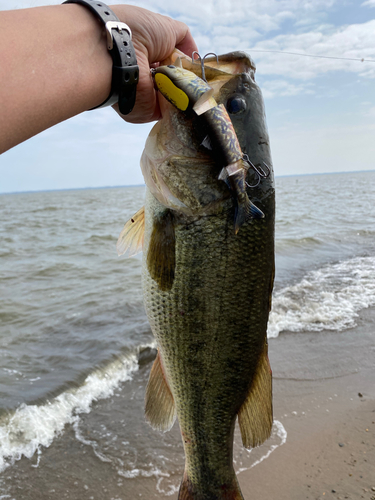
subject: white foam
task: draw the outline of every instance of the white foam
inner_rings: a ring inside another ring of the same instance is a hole
[[[274,451],[285,443],[287,439],[287,432],[280,421],[275,420],[273,424],[272,433],[269,441],[266,441],[262,446],[262,455],[256,460],[251,456],[253,449],[245,449],[242,444],[239,428],[236,426],[234,442],[234,450],[233,461],[235,466],[236,474],[239,474],[254,467],[268,458]],[[130,471],[118,471],[118,474],[127,478],[132,478],[141,476],[148,477],[154,476],[158,478],[156,488],[158,492],[166,496],[171,496],[179,491],[181,479],[178,477],[177,483],[174,473],[172,476],[168,473],[153,467],[151,471],[146,471],[138,469],[134,469]]]
[[[40,458],[41,448],[50,446],[55,437],[62,433],[66,424],[76,424],[75,429],[77,434],[78,428],[79,414],[90,412],[92,403],[97,400],[111,396],[119,383],[132,379],[132,373],[138,369],[138,355],[134,354],[118,359],[105,368],[94,372],[87,377],[81,387],[67,391],[40,406],[23,404],[12,414],[7,416],[0,421],[0,472],[24,456],[30,459],[37,450],[38,454],[37,466]]]
[[[375,304],[375,257],[358,257],[332,265],[328,265],[316,271],[309,272],[303,280],[292,286],[286,287],[274,294],[272,309],[269,320],[268,331],[268,337],[273,338],[277,337],[281,331],[287,330],[292,332],[303,331],[342,330],[356,325],[355,319],[359,311]]]
[[[162,488],[162,482],[164,478],[165,477],[159,477],[156,487],[157,491],[160,493],[166,495],[164,496],[169,496],[173,495],[179,491],[180,487],[180,481],[179,483],[175,485],[173,484],[169,484],[167,489]]]
[[[260,458],[248,466],[238,467],[236,470],[236,474],[239,474],[244,471],[252,468],[259,464],[269,457],[277,448],[285,444],[287,437],[287,432],[284,427],[280,421],[274,420],[273,425],[272,433],[270,439],[273,441],[278,438],[281,442],[273,444],[267,449],[267,441],[263,446],[267,450]],[[245,453],[249,456],[253,450],[244,449]],[[245,460],[242,456],[241,459],[237,461],[241,463],[242,466]],[[236,460],[233,461],[236,462]]]

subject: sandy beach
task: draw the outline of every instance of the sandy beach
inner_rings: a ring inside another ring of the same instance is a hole
[[[275,450],[269,458],[250,470],[238,475],[245,499],[254,500],[272,499],[285,500],[362,499],[375,500],[375,317],[374,310],[364,310],[361,315],[358,327],[341,333],[335,336],[327,332],[301,339],[301,334],[286,334],[271,345],[271,360],[274,370],[274,417],[282,422],[288,434],[286,443]],[[283,349],[276,350],[278,342],[283,344]],[[304,343],[304,350],[300,350],[300,343]]]

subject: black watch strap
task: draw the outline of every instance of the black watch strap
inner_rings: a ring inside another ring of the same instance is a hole
[[[131,39],[131,30],[126,24],[121,22],[115,14],[109,7],[98,0],[67,0],[62,3],[75,3],[83,5],[93,12],[103,23],[106,29],[108,49],[113,61],[111,93],[105,101],[94,109],[107,106],[112,105],[118,102],[120,113],[125,114],[130,113],[134,107],[136,95],[136,88],[139,76],[139,69],[134,48]]]

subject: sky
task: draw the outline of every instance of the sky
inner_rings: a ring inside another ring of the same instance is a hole
[[[188,24],[202,54],[210,52],[221,54],[236,50],[245,50],[251,55],[257,66],[256,79],[262,90],[265,101],[275,175],[286,175],[365,170],[375,170],[375,0],[213,0],[181,2],[166,0],[141,0],[136,2],[128,2],[180,20]],[[146,138],[153,124],[135,125],[126,123],[110,108],[86,112],[51,128],[0,156],[0,193],[9,192],[111,186],[143,184],[139,162]],[[0,0],[0,10],[62,3],[54,0]],[[110,4],[122,2],[111,0]]]

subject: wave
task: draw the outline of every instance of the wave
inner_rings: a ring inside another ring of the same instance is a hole
[[[117,237],[111,234],[100,235],[96,234],[92,234],[90,237],[86,238],[86,244],[91,243],[97,243],[109,241],[110,242],[117,242]]]
[[[136,351],[116,360],[104,368],[98,369],[89,375],[80,387],[63,392],[52,400],[40,405],[30,405],[22,404],[12,413],[7,415],[0,420],[0,473],[24,456],[30,459],[37,451],[38,457],[38,465],[42,447],[49,447],[55,438],[62,433],[66,424],[76,424],[79,420],[79,414],[90,413],[93,401],[110,397],[121,383],[132,379],[132,375],[138,368],[139,357],[143,350],[149,347],[153,348],[154,344],[137,346]]]
[[[275,245],[277,253],[296,248],[310,248],[319,246],[323,244],[323,240],[317,237],[302,237],[300,238],[284,238],[276,239]]]
[[[270,438],[258,448],[254,449],[247,449],[243,447],[242,440],[240,433],[239,426],[236,425],[234,438],[233,453],[233,460],[235,471],[237,475],[256,466],[265,460],[279,447],[285,444],[287,439],[287,432],[280,421],[274,420],[272,431]],[[171,496],[178,492],[180,485],[180,478],[178,473],[176,478],[176,473],[171,474],[165,470],[155,467],[151,465],[151,470],[145,470],[136,468],[129,471],[118,471],[119,475],[127,479],[139,477],[156,477],[157,481],[156,488],[158,492],[165,496]],[[180,468],[184,469],[182,463]]]
[[[45,207],[37,208],[35,209],[30,211],[30,213],[49,212],[53,212],[61,210],[61,207],[59,206],[43,206]]]
[[[269,320],[268,331],[268,338],[275,338],[283,331],[311,331],[316,332],[324,330],[341,330],[356,326],[355,320],[358,316],[359,310],[375,305],[375,257],[358,257],[327,266],[309,273],[297,284],[283,288],[274,294],[272,309]]]

